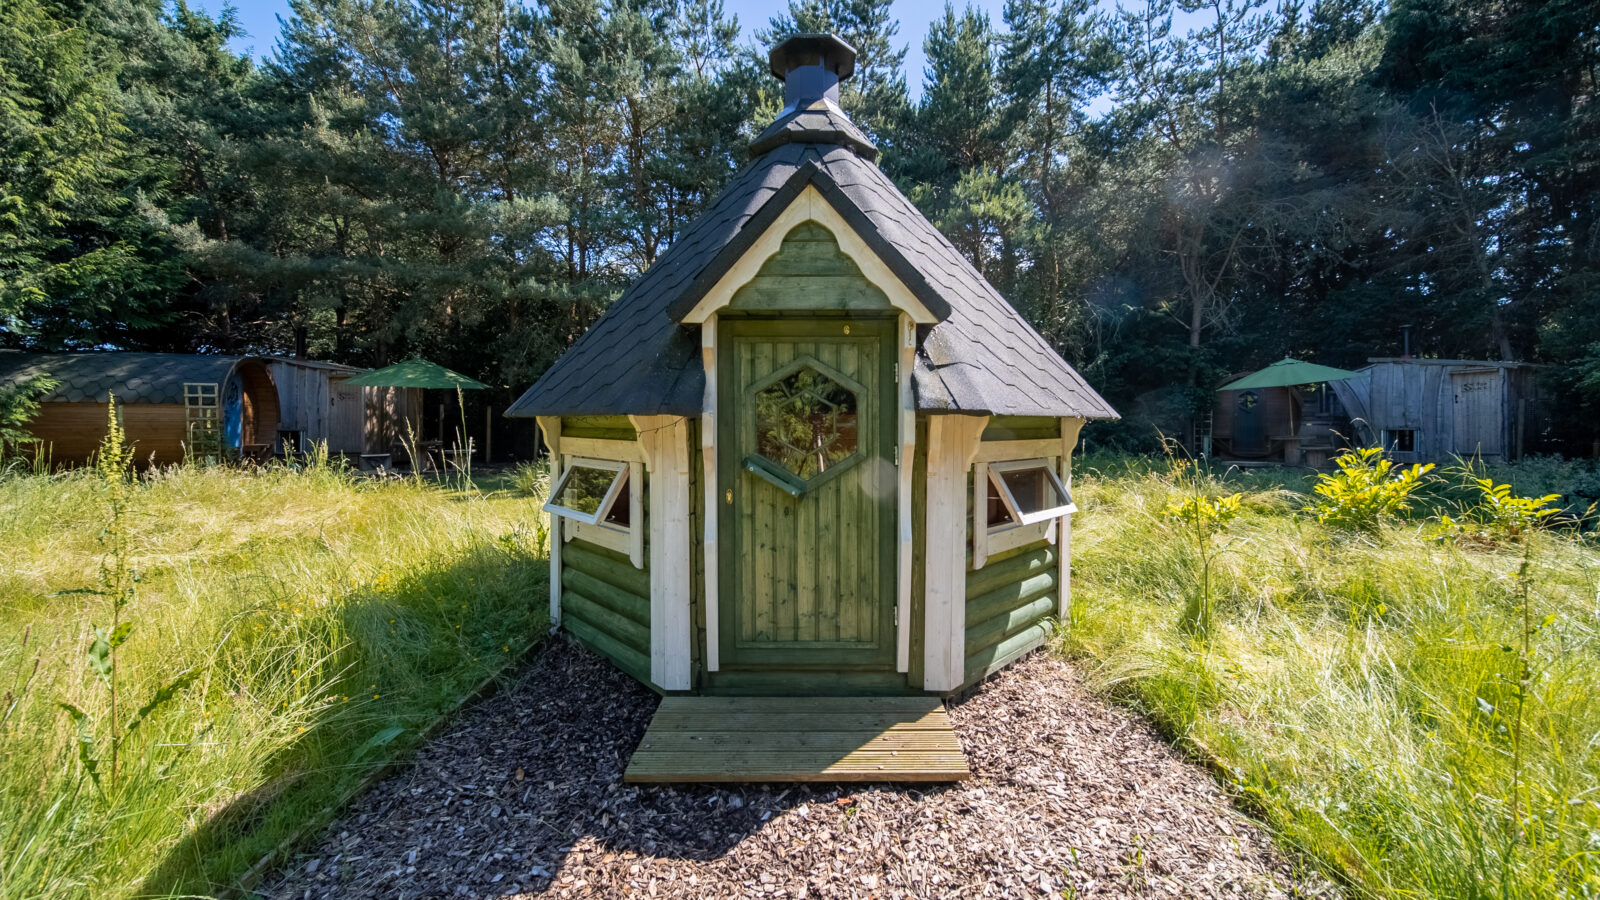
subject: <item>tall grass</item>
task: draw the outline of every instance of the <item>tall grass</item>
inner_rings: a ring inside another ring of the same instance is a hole
[[[116,652],[122,710],[112,719],[99,678],[86,662],[93,624],[107,621],[108,601],[98,590],[107,553],[107,488],[91,474],[0,473],[0,832],[0,897],[104,897],[213,891],[234,879],[301,825],[328,817],[330,804],[543,633],[546,565],[534,537],[544,529],[536,503],[501,492],[465,492],[427,483],[361,480],[323,459],[305,465],[248,471],[189,467],[150,473],[131,485],[122,522],[127,561],[138,587],[122,617],[135,627]],[[102,741],[131,714],[131,706],[191,669],[194,680],[145,720],[123,745],[120,776],[97,790],[79,754],[83,736],[59,703],[93,712]]]
[[[1063,649],[1083,660],[1096,686],[1141,706],[1182,745],[1211,762],[1288,841],[1308,851],[1364,893],[1411,898],[1600,897],[1600,551],[1591,539],[1556,531],[1537,532],[1524,547],[1443,540],[1425,517],[1391,523],[1370,535],[1331,532],[1304,513],[1306,484],[1299,476],[1233,475],[1216,492],[1242,491],[1241,514],[1209,568],[1217,605],[1202,649],[1176,626],[1200,568],[1196,548],[1161,511],[1184,491],[1162,468],[1117,463],[1080,468],[1074,536],[1075,622],[1063,638]]]

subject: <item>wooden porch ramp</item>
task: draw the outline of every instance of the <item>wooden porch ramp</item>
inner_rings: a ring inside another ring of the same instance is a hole
[[[969,779],[967,762],[941,701],[934,697],[667,697],[662,700],[624,775],[625,782],[939,782]]]

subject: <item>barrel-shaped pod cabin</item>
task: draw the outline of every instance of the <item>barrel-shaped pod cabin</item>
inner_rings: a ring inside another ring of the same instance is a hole
[[[279,401],[267,363],[259,358],[180,354],[121,352],[32,353],[0,350],[0,382],[15,383],[47,375],[58,384],[42,398],[37,416],[26,427],[53,464],[74,465],[89,463],[107,432],[107,401],[114,396],[126,438],[139,465],[169,465],[191,458],[266,451],[275,439],[279,418]]]
[[[1448,463],[1452,458],[1514,459],[1522,456],[1548,424],[1536,377],[1540,366],[1522,362],[1403,357],[1370,359],[1363,378],[1331,383],[1343,404],[1360,423],[1363,439],[1384,446],[1396,461]]]
[[[838,107],[838,83],[853,72],[855,51],[832,35],[799,35],[772,50],[772,71],[785,82],[786,108],[751,146],[751,159],[720,196],[507,413],[537,418],[552,452],[552,621],[658,690],[723,694],[944,694],[962,689],[1038,646],[1069,609],[1071,451],[1083,422],[1117,415],[962,257],[875,166],[876,149]]]

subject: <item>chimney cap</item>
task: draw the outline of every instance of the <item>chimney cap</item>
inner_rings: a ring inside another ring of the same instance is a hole
[[[786,80],[787,73],[801,66],[821,65],[842,80],[850,78],[854,74],[857,52],[853,47],[836,35],[829,33],[804,33],[792,35],[770,50],[769,61],[771,73],[780,80]]]

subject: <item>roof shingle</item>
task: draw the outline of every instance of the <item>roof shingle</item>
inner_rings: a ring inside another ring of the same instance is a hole
[[[678,322],[806,184],[813,184],[941,322],[921,331],[913,381],[918,409],[973,413],[1111,419],[1118,414],[1051,348],[868,158],[850,146],[810,142],[786,138],[752,160],[670,249],[506,412],[511,416],[656,414],[699,415],[704,387],[697,327]]]

